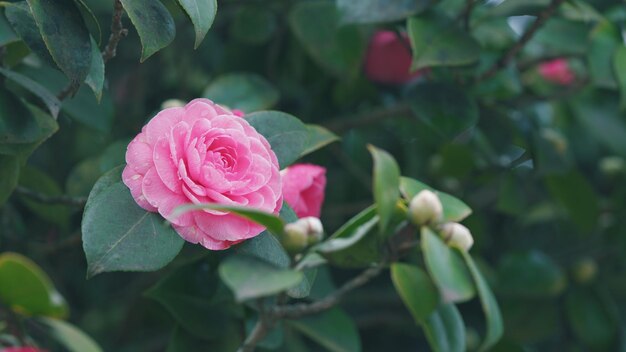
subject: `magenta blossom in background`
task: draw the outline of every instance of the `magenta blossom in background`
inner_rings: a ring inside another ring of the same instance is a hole
[[[311,164],[294,164],[281,172],[283,176],[282,180],[283,184],[283,195],[285,200],[293,209],[299,218],[310,216],[320,218],[321,207],[324,200],[326,183],[326,168]]]
[[[179,206],[190,203],[199,204],[207,203],[251,207],[265,212],[278,213],[282,205],[281,179],[277,158],[266,139],[261,135],[244,119],[207,99],[195,99],[185,106],[165,109],[158,113],[129,144],[126,154],[126,165],[122,177],[138,205],[148,211],[158,212],[171,223],[174,229],[187,241],[200,244],[208,249],[220,250],[259,234],[264,228],[231,213],[211,210],[190,211],[177,217],[172,217],[172,212]]]
[[[568,85],[574,82],[575,78],[575,74],[570,68],[567,60],[561,58],[547,61],[539,65],[539,72],[542,77],[548,81],[556,83],[563,85]]]
[[[418,71],[411,73],[410,70],[412,59],[408,37],[404,33],[401,40],[394,31],[382,31],[377,31],[372,37],[370,41],[365,60],[365,73],[368,78],[375,82],[389,84],[400,84],[405,83],[423,74],[424,71]]]
[[[2,349],[1,348],[0,352],[47,352],[47,351],[34,347],[6,347]]]
[[[246,116],[245,115],[245,113],[241,110],[237,109],[233,109],[232,112],[235,116],[242,117]]]

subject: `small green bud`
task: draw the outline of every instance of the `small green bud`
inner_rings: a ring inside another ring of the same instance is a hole
[[[471,233],[468,228],[463,225],[456,223],[449,222],[451,223],[446,223],[441,226],[441,233],[444,240],[449,246],[457,248],[464,251],[468,251],[473,245],[474,241]]]
[[[442,220],[443,212],[443,207],[441,202],[436,194],[429,190],[423,190],[413,197],[409,205],[409,213],[413,222],[419,225],[426,225],[436,223]]]
[[[186,102],[183,101],[178,99],[168,99],[161,104],[161,109],[164,109],[176,107],[182,107],[186,105]]]
[[[301,252],[305,248],[322,240],[324,230],[321,222],[318,218],[312,217],[304,217],[292,223],[285,225],[284,229],[285,235],[281,241],[284,247],[289,253],[294,254]]]

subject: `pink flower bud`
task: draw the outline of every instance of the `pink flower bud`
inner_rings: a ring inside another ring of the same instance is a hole
[[[423,74],[425,70],[419,70],[411,74],[410,69],[412,61],[412,55],[408,38],[404,33],[402,39],[398,38],[397,34],[392,31],[378,31],[373,36],[370,41],[365,60],[365,73],[368,78],[375,82],[389,84],[403,84]]]
[[[564,59],[560,58],[549,61],[543,63],[539,65],[539,73],[545,80],[562,85],[568,85],[574,82],[575,78],[575,74],[570,68],[568,62]]]

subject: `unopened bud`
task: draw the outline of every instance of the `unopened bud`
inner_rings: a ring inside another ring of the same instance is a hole
[[[413,197],[409,205],[409,212],[413,222],[419,225],[425,225],[439,222],[442,218],[443,212],[443,208],[438,196],[433,192],[429,190],[423,190]]]
[[[321,222],[318,218],[312,217],[304,217],[293,223],[287,224],[284,229],[285,235],[282,244],[288,252],[293,254],[301,252],[307,246],[317,243],[323,239],[323,227]]]
[[[468,228],[463,225],[456,223],[445,223],[441,228],[441,233],[444,240],[449,246],[457,248],[464,251],[468,251],[473,245],[474,241],[471,233]]]
[[[178,99],[168,99],[161,104],[161,109],[171,108],[176,107],[182,107],[186,105],[186,102],[183,101]]]

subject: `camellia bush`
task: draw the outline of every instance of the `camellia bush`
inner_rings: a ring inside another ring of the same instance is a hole
[[[623,351],[626,345],[626,64],[626,3],[616,0],[78,0],[0,0],[0,352],[199,351],[333,351]]]

